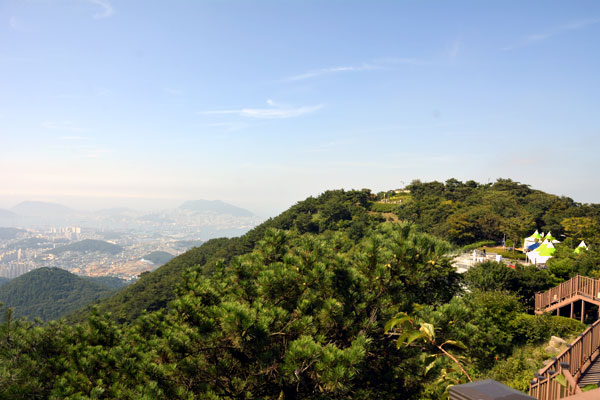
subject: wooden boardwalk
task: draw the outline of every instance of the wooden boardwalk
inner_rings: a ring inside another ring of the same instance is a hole
[[[537,293],[535,297],[535,312],[539,314],[546,312],[550,312],[554,310],[558,310],[563,307],[568,306],[577,301],[581,301],[585,303],[589,303],[600,306],[600,279],[595,279],[578,275],[543,293]],[[573,309],[569,317],[573,318]],[[581,307],[585,307],[584,303]]]
[[[530,395],[541,400],[555,400],[582,393],[581,388],[589,384],[598,384],[600,380],[600,320],[596,311],[593,317],[597,320],[586,329],[583,333],[549,364],[538,372],[530,383]],[[535,310],[538,314],[556,311],[557,315],[561,315],[561,310],[567,308],[569,317],[573,318],[577,316],[583,322],[589,314],[590,305],[600,306],[600,280],[579,276],[577,276],[543,293],[536,294],[535,303]],[[556,379],[561,375],[562,379]]]
[[[600,357],[597,357],[591,364],[581,376],[578,382],[578,386],[581,388],[589,384],[596,384],[596,385],[600,384]]]

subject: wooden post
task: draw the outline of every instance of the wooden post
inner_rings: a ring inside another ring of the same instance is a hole
[[[570,318],[573,319],[574,315],[574,302],[571,302],[570,309]]]
[[[559,289],[558,293],[559,291],[558,297],[558,301],[561,301],[562,299],[562,285],[563,284],[559,285]]]
[[[582,302],[581,309],[581,320],[582,324],[584,322],[585,310],[585,301],[583,300],[580,301]]]

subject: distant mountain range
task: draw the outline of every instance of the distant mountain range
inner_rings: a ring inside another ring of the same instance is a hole
[[[111,216],[127,216],[131,217],[139,215],[141,212],[125,207],[120,207],[104,209],[92,212],[79,211],[57,203],[37,201],[24,201],[12,207],[10,210],[0,209],[0,217],[17,217],[21,216],[30,217],[49,217],[54,218],[58,216],[68,216],[88,214]],[[177,208],[197,212],[208,212],[220,214],[229,214],[235,216],[242,216],[249,217],[254,215],[251,211],[219,200],[205,200],[201,199],[184,202]]]
[[[27,317],[31,319],[38,317],[44,320],[57,319],[92,302],[109,296],[114,293],[114,288],[124,286],[125,281],[118,282],[113,278],[106,281],[94,278],[80,277],[65,270],[54,268],[39,268],[6,282],[6,279],[0,280],[0,302],[6,307],[14,308],[15,317]]]
[[[188,201],[182,204],[179,208],[182,209],[197,212],[211,212],[219,214],[228,214],[239,217],[250,217],[254,215],[251,211],[229,204],[219,200],[215,200],[211,201],[207,200],[196,200],[192,201]]]
[[[0,225],[9,226],[16,224],[19,219],[19,216],[13,212],[8,210],[2,209],[0,209]]]
[[[19,234],[25,232],[24,230],[10,227],[0,227],[0,240],[9,240],[17,238]]]
[[[55,203],[36,201],[24,201],[11,208],[11,211],[16,214],[23,216],[38,217],[44,217],[42,218],[50,217],[52,218],[70,216],[78,213],[76,211],[63,205]]]
[[[174,208],[155,210],[151,212],[122,207],[88,211],[77,210],[61,204],[36,201],[25,201],[7,210],[0,209],[0,227],[29,228],[35,229],[51,227],[59,228],[66,227],[78,227],[97,231],[98,239],[117,240],[124,231],[130,234],[144,234],[152,233],[157,236],[176,237],[182,240],[199,240],[204,241],[217,237],[232,237],[242,235],[264,220],[249,210],[218,200],[194,200],[185,202]],[[6,237],[0,231],[0,241],[18,238],[10,236]]]

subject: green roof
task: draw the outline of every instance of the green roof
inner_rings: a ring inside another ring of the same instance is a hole
[[[583,240],[579,245],[574,251],[575,254],[579,254],[582,250],[582,249],[587,250],[587,246]]]
[[[544,245],[541,245],[537,250],[538,254],[541,256],[552,256],[556,249],[552,246],[552,247],[548,244]]]

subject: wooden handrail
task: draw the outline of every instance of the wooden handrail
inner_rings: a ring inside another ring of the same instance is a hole
[[[600,300],[600,279],[595,279],[578,275],[563,283],[542,293],[536,293],[535,298],[535,311],[542,311],[546,308],[554,304],[575,296],[584,296],[593,299]]]
[[[571,374],[568,369],[564,369],[562,370],[564,377],[565,375],[565,380],[567,384],[567,390],[575,394],[582,393],[581,389],[577,384],[574,377]]]
[[[594,324],[590,326],[572,343],[560,354],[556,357],[553,357],[553,362],[540,370],[535,374],[535,378],[530,383],[530,395],[538,399],[551,400],[560,399],[580,392],[577,383],[585,371],[598,356],[600,352],[600,320],[597,320]],[[564,375],[567,383],[566,387],[559,384],[555,378],[560,375]]]

